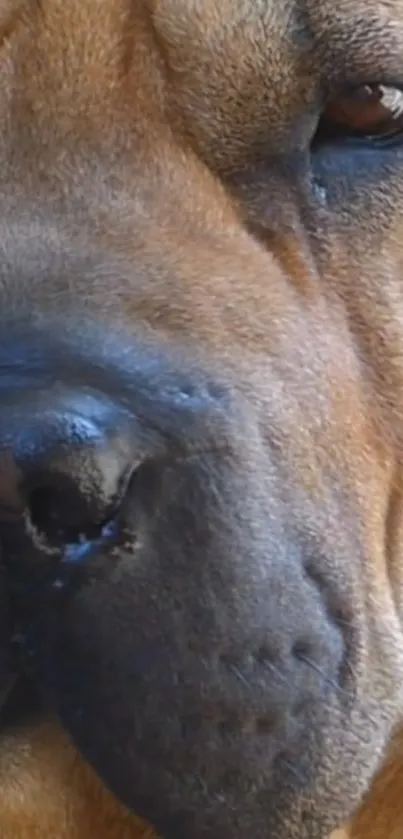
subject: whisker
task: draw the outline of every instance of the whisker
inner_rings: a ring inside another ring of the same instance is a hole
[[[312,668],[322,679],[326,683],[333,688],[340,694],[347,697],[352,698],[351,692],[345,690],[333,679],[325,674],[319,665],[307,656],[303,654],[299,654],[298,659],[303,662],[308,666]]]
[[[234,674],[243,684],[249,688],[250,688],[250,684],[246,678],[238,668],[236,665],[230,663],[229,668]]]
[[[282,757],[281,762],[282,766],[286,768],[288,772],[296,778],[302,785],[306,785],[309,779],[306,773],[301,770],[301,768],[296,766],[289,760]]]
[[[290,686],[290,682],[288,678],[282,673],[280,669],[275,666],[271,661],[267,660],[266,659],[263,663],[265,667],[283,682],[289,686]]]

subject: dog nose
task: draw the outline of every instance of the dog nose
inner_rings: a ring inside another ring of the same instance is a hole
[[[61,393],[48,404],[49,395],[24,398],[18,406],[6,407],[2,412],[0,423],[0,506],[3,515],[25,513],[37,533],[45,537],[48,545],[59,546],[94,537],[111,517],[124,493],[133,468],[132,422],[126,412],[100,395]]]

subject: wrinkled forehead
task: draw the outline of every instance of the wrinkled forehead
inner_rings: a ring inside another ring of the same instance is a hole
[[[202,85],[203,91],[201,106],[204,116],[208,116],[208,109],[213,113],[219,104],[230,120],[233,103],[244,106],[248,99],[255,99],[256,105],[251,108],[250,119],[257,113],[263,101],[271,108],[292,109],[308,84],[307,77],[311,60],[312,39],[305,13],[298,0],[234,0],[206,0],[192,0],[188,3],[181,0],[151,0],[155,30],[164,46],[164,55],[172,73],[185,74],[181,88],[187,87],[190,94],[196,96]]]
[[[130,158],[130,177],[117,176],[114,193],[123,202],[132,185],[142,182],[142,173],[152,171],[148,160],[144,167],[143,155],[156,148],[155,159],[162,160],[161,139],[185,117],[203,155],[214,165],[234,168],[253,162],[255,150],[263,149],[269,160],[307,145],[328,88],[380,81],[396,85],[401,76],[401,57],[403,53],[403,4],[398,0],[171,0],[41,0],[0,0],[0,33],[14,12],[18,23],[0,46],[0,197],[3,217],[11,211],[3,206],[3,195],[22,212],[29,196],[32,207],[41,189],[45,195],[68,189],[78,197],[77,205],[88,207],[88,196],[96,188],[93,204],[98,207],[111,201],[110,174],[123,171],[122,156]],[[167,171],[166,165],[162,174],[154,168],[159,192]],[[175,158],[175,179],[180,171],[180,160]],[[127,217],[127,209],[119,207],[119,217]],[[206,190],[206,175],[199,191]]]
[[[289,156],[306,147],[326,98],[347,87],[380,80],[394,84],[400,76],[403,45],[403,4],[396,0],[246,0],[149,0],[148,7],[173,92],[174,106],[188,119],[188,128],[208,162],[221,170],[243,168],[263,153],[268,160],[278,160],[280,155]]]
[[[361,63],[363,72],[371,70],[370,60],[375,61],[372,69],[378,70],[377,61],[386,62],[403,47],[403,4],[397,0],[286,0],[148,0],[159,33],[168,45],[178,56],[195,61],[208,55],[212,61],[212,69],[222,53],[229,50],[236,61],[229,63],[225,75],[226,81],[230,82],[232,74],[237,74],[237,64],[243,65],[251,71],[253,67],[270,68],[275,78],[286,73],[289,62],[308,54],[319,59],[324,71],[331,77],[337,70],[333,63],[336,56],[343,56],[352,66],[341,68],[345,72]],[[242,46],[242,54],[236,51]]]
[[[288,37],[293,32],[305,29],[313,34],[331,25],[332,20],[337,30],[339,24],[360,26],[361,32],[365,26],[365,20],[372,25],[382,24],[403,18],[400,0],[330,0],[146,0],[145,5],[153,15],[155,20],[164,21],[174,30],[198,37],[197,33],[208,31],[224,38],[239,27],[243,28],[245,32],[254,30],[255,35],[261,34],[276,33],[281,38]]]
[[[75,71],[79,63],[100,68],[103,59],[104,72],[111,80],[114,75],[113,55],[122,57],[122,49],[127,62],[129,50],[135,51],[137,42],[144,44],[145,27],[150,23],[161,48],[161,56],[176,70],[183,62],[191,67],[209,59],[212,74],[217,64],[223,70],[221,56],[227,56],[223,80],[231,86],[231,77],[239,78],[241,72],[270,71],[274,79],[286,76],[289,65],[307,55],[318,57],[324,71],[332,74],[334,58],[341,55],[351,63],[370,61],[384,60],[403,46],[403,6],[400,0],[260,0],[143,0],[137,3],[130,0],[100,0],[95,4],[88,0],[44,0],[40,3],[29,0],[0,0],[0,34],[9,32],[14,19],[41,33],[36,45],[46,65],[46,48],[50,55],[59,54],[59,72],[62,66],[68,80],[69,75],[68,52],[76,54]],[[92,76],[89,81],[94,87],[101,81]],[[143,68],[147,65],[143,52]],[[204,79],[208,88],[209,76]]]
[[[143,113],[149,112],[170,85],[189,95],[188,105],[193,108],[197,99],[198,111],[195,120],[221,107],[221,120],[234,122],[230,111],[246,105],[243,121],[264,111],[266,118],[282,114],[283,122],[296,109],[305,107],[330,85],[391,79],[394,84],[400,77],[400,64],[403,47],[403,4],[398,0],[235,0],[100,0],[42,0],[41,4],[28,0],[1,0],[0,5],[0,31],[9,34],[12,19],[18,20],[15,36],[3,44],[0,64],[2,105],[10,108],[10,101],[38,99],[46,94],[48,107],[59,104],[57,114],[61,120],[72,101],[83,118],[87,108],[95,115],[97,99],[107,106],[118,96],[122,103],[122,78],[136,78],[137,95],[131,90],[133,108],[140,100]],[[165,89],[157,85],[157,76],[164,78]],[[10,77],[18,67],[17,80]],[[32,107],[29,116],[35,119]]]

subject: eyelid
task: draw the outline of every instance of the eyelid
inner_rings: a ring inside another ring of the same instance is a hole
[[[338,94],[330,98],[323,109],[316,138],[316,144],[327,142],[342,142],[349,145],[368,145],[381,147],[385,149],[398,145],[402,146],[403,132],[403,87],[392,86],[379,83],[367,83],[345,88]],[[363,92],[362,101],[360,96]]]
[[[398,78],[386,75],[380,77],[364,76],[361,78],[356,74],[353,76],[340,79],[336,82],[331,82],[324,85],[325,101],[332,99],[365,86],[374,87],[380,87],[399,90],[403,93],[403,76]]]

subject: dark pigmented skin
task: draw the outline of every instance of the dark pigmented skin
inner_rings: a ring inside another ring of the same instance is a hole
[[[170,839],[322,839],[351,816],[369,786],[402,715],[401,486],[403,363],[401,318],[403,153],[401,145],[312,143],[326,96],[347,85],[398,82],[403,42],[403,11],[397,2],[264,1],[186,0],[45,0],[40,4],[21,3],[5,33],[0,71],[0,556],[4,577],[4,686],[13,667],[26,668],[77,747],[119,799]],[[60,481],[71,519],[47,533],[42,521]]]

